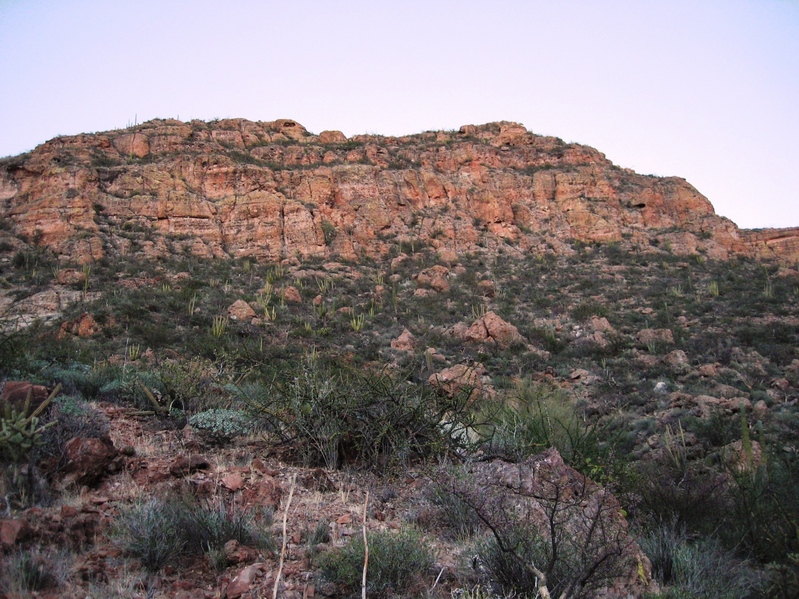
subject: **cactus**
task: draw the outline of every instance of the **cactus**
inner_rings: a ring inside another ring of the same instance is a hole
[[[54,425],[55,421],[40,425],[40,415],[52,401],[61,388],[60,383],[53,391],[31,414],[27,415],[30,407],[31,391],[29,391],[24,405],[21,411],[11,408],[10,404],[6,404],[5,413],[0,420],[0,456],[13,462],[18,462],[29,455],[30,451],[41,442],[42,434],[49,428]]]

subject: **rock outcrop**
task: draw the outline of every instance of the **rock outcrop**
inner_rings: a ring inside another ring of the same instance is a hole
[[[338,256],[355,261],[362,256],[382,256],[399,244],[430,244],[443,255],[503,247],[518,252],[569,251],[566,241],[617,242],[629,247],[667,247],[677,254],[701,253],[721,259],[734,252],[799,260],[799,229],[744,231],[715,214],[710,202],[682,178],[644,176],[616,166],[592,148],[530,133],[521,125],[505,122],[463,127],[457,132],[430,132],[401,137],[359,135],[348,139],[336,130],[313,135],[295,121],[254,122],[232,119],[208,122],[156,120],[123,130],[56,138],[25,154],[0,161],[0,214],[8,226],[0,234],[5,246],[18,249],[26,243],[46,246],[65,258],[85,263],[113,254],[162,257],[187,251],[202,256],[245,256],[272,261],[287,257]]]
[[[620,505],[610,492],[579,473],[566,464],[556,449],[552,449],[519,463],[510,463],[500,460],[472,464],[462,476],[442,475],[451,492],[478,514],[481,520],[490,526],[495,539],[506,547],[516,547],[515,554],[546,574],[537,583],[547,586],[552,596],[571,595],[612,598],[642,597],[658,588],[653,581],[650,562],[630,534]],[[529,541],[525,545],[524,534],[540,541],[537,547]]]

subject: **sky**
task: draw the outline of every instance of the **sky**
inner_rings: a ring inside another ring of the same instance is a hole
[[[295,119],[313,133],[335,128],[349,135],[364,133],[399,135],[503,120],[520,122],[533,132],[595,147],[616,164],[644,174],[684,177],[712,202],[717,213],[746,228],[799,226],[799,0],[295,0],[275,1],[137,0],[0,0],[0,157],[24,152],[55,136],[116,129],[155,118],[203,119],[243,117],[252,120]]]

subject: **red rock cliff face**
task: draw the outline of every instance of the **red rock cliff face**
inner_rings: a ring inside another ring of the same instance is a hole
[[[615,166],[594,149],[532,134],[519,124],[505,122],[463,127],[457,132],[430,132],[404,137],[356,136],[350,139],[335,130],[313,135],[295,121],[253,122],[238,119],[212,122],[159,120],[121,131],[56,138],[23,155],[0,162],[0,211],[16,236],[47,245],[56,252],[86,262],[111,253],[162,256],[186,251],[205,256],[249,256],[259,259],[337,255],[347,259],[383,255],[399,243],[429,243],[443,252],[462,252],[501,246],[511,251],[570,251],[566,241],[617,242],[636,248],[665,243],[676,253],[701,253],[724,259],[731,251],[799,259],[799,229],[747,232],[715,214],[710,202],[683,179],[643,176]]]

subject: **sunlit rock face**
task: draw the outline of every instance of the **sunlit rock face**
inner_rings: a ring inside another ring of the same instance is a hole
[[[266,261],[292,258],[337,256],[349,260],[385,255],[398,244],[426,244],[449,256],[471,251],[568,252],[573,242],[616,242],[627,248],[662,248],[677,254],[725,258],[734,253],[799,260],[799,229],[740,230],[730,221],[716,215],[710,202],[682,178],[644,176],[614,165],[595,149],[533,134],[519,124],[504,122],[398,137],[359,135],[349,139],[336,130],[313,135],[295,121],[254,122],[235,119],[210,122],[157,120],[124,130],[52,139],[27,154],[0,161],[0,212],[6,224],[0,234],[51,248],[55,253],[86,263],[112,253],[155,257],[188,252],[200,256],[250,257]]]

